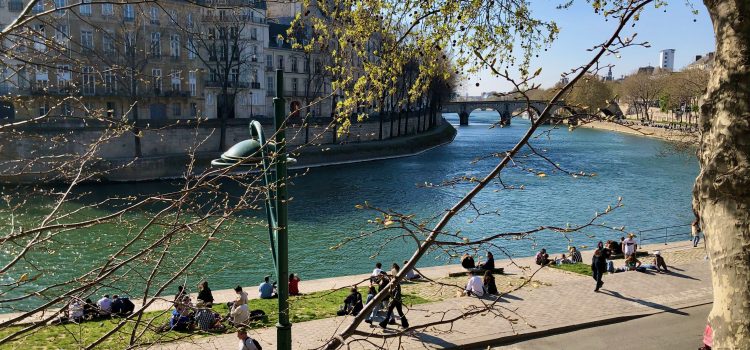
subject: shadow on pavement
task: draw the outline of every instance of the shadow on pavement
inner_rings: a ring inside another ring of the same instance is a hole
[[[652,308],[666,312],[684,316],[689,316],[689,314],[685,312],[660,304],[639,299],[627,297],[623,295],[618,292],[604,289],[599,291],[603,294],[610,295],[617,298],[632,302]]]

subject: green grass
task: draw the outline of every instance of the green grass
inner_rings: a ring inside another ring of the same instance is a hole
[[[2,345],[0,349],[79,349],[91,343],[115,327],[119,323],[117,319],[42,327],[8,344]],[[329,291],[312,293],[307,295],[290,297],[291,322],[295,323],[325,318],[334,317],[348,294],[348,290],[339,290],[333,292]],[[269,316],[264,321],[253,323],[252,328],[272,327],[277,321],[277,298],[266,300],[249,300],[250,310],[261,309]],[[189,337],[211,336],[204,332],[194,332],[190,333],[176,332],[157,333],[149,329],[139,340],[138,343],[164,342]],[[119,349],[126,348],[129,341],[133,326],[128,324],[97,347],[103,349]],[[153,320],[153,329],[166,323],[171,315],[171,310],[145,313],[139,331],[143,329],[143,325]],[[404,305],[410,305],[425,303],[430,301],[419,296],[404,294]],[[11,327],[0,330],[0,339],[20,329],[22,327]],[[226,315],[228,311],[225,304],[214,305],[214,310],[222,315]],[[235,329],[230,327],[224,333],[232,333]],[[363,288],[359,290],[365,297],[367,290]]]
[[[591,265],[582,263],[578,263],[576,264],[549,265],[550,267],[558,269],[588,276],[592,276]]]

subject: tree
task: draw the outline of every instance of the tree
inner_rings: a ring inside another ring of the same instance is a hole
[[[701,170],[696,180],[693,197],[694,207],[700,219],[705,236],[711,265],[714,303],[707,321],[713,330],[714,349],[750,349],[750,287],[750,228],[750,148],[747,143],[750,135],[750,67],[747,62],[750,55],[750,22],[745,14],[750,13],[750,0],[704,1],[712,21],[716,40],[716,58],[702,103],[699,122],[700,138],[698,154]]]
[[[662,89],[658,77],[645,73],[638,73],[627,77],[621,84],[621,91],[624,97],[636,111],[639,117],[643,120],[652,120],[648,110],[658,99],[659,94]]]
[[[579,108],[588,114],[595,115],[599,110],[607,107],[614,96],[614,95],[607,84],[594,75],[586,75],[583,79],[578,81],[570,90],[565,99],[566,104]]]

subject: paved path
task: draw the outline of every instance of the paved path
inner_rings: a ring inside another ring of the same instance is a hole
[[[506,346],[492,347],[493,350],[553,350],[573,348],[581,349],[633,350],[696,349],[702,344],[703,332],[706,325],[707,316],[713,304],[709,304],[679,310],[685,313],[662,313],[619,323],[590,328],[577,331],[529,340]]]
[[[434,349],[450,347],[478,347],[522,334],[528,336],[538,335],[550,330],[576,326],[594,325],[607,320],[662,313],[685,314],[678,309],[709,303],[712,299],[708,261],[694,259],[676,266],[671,274],[660,274],[629,272],[604,276],[605,284],[600,293],[593,292],[594,282],[591,278],[554,269],[542,269],[533,277],[546,287],[521,289],[504,298],[492,311],[453,323],[411,331],[406,336],[383,338],[382,335],[393,336],[399,327],[393,326],[387,331],[365,324],[360,325],[355,339],[361,340],[368,335],[373,335],[372,343],[357,341],[351,344],[353,348],[422,349]],[[482,305],[486,300],[465,297],[414,306],[407,313],[412,327],[460,315],[466,310]],[[309,349],[319,347],[349,321],[345,316],[299,323],[293,326],[294,349]],[[228,349],[236,347],[237,340],[233,334],[229,334],[185,342],[166,344],[153,349]],[[275,329],[267,328],[255,331],[251,334],[267,348],[275,348]],[[651,250],[659,249],[665,252],[672,250],[694,250],[686,241],[666,246],[661,244],[644,247]],[[330,288],[349,284],[367,275],[319,281]],[[430,277],[444,277],[448,271],[456,271],[455,265],[422,270]],[[507,266],[506,273],[519,275],[525,273],[518,266]],[[529,257],[515,260],[519,265],[535,267]],[[590,261],[590,252],[584,252],[584,261]],[[508,286],[498,285],[500,291]]]

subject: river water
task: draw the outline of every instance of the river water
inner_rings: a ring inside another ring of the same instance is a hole
[[[477,217],[474,211],[459,214],[448,227],[471,238],[502,232],[528,230],[543,225],[583,224],[622,197],[623,206],[601,219],[608,224],[626,227],[627,231],[690,223],[691,188],[698,171],[697,161],[690,154],[669,152],[664,141],[606,131],[582,129],[571,132],[564,128],[543,134],[532,141],[534,147],[566,170],[592,172],[597,176],[575,178],[555,171],[541,159],[524,159],[523,169],[533,168],[535,173],[509,167],[501,176],[505,185],[524,186],[524,190],[504,190],[498,185],[492,186],[478,196],[474,203],[481,212],[498,212]],[[368,272],[376,261],[401,263],[415,248],[413,241],[400,240],[388,245],[375,260],[370,258],[386,236],[356,241],[337,250],[328,249],[345,238],[373,228],[366,220],[375,217],[375,212],[355,209],[355,205],[367,201],[374,206],[426,218],[440,214],[452,205],[471,188],[469,184],[441,187],[425,188],[419,184],[440,182],[463,176],[483,176],[499,161],[496,157],[473,163],[476,158],[510,149],[529,126],[528,121],[515,119],[510,127],[490,129],[489,125],[499,117],[495,112],[474,112],[470,118],[471,126],[458,127],[458,134],[453,143],[410,157],[312,169],[307,176],[296,179],[289,189],[292,200],[289,207],[290,229],[290,271],[300,274],[303,280]],[[209,280],[213,289],[229,288],[237,284],[256,285],[264,275],[272,274],[273,268],[266,241],[240,240],[238,244],[213,247],[195,266],[187,280],[180,280],[192,286],[204,277]],[[545,231],[526,239],[499,240],[497,244],[514,256],[528,256],[543,246],[552,252],[560,252],[569,245],[590,246],[599,240],[618,239],[623,234],[597,228],[566,236]],[[107,229],[81,230],[82,241],[99,243],[80,245],[72,255],[61,254],[50,257],[46,283],[74,276],[82,270],[76,267],[107,252],[96,246],[125,234],[124,228],[114,226]],[[96,185],[87,188],[103,195],[156,192],[166,187],[166,183],[153,183]],[[449,261],[447,255],[434,253],[422,260],[418,266],[444,264]],[[448,116],[449,122],[458,124],[457,116]],[[264,237],[262,228],[256,228],[259,237]],[[499,248],[492,248],[498,258]],[[547,176],[536,176],[542,170]],[[689,239],[685,236],[669,239]]]

